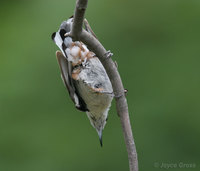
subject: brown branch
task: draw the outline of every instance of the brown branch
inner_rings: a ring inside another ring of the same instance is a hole
[[[74,14],[74,19],[73,23],[72,30],[71,34],[74,40],[78,40],[79,36],[82,31],[83,22],[84,18],[85,11],[87,7],[87,4],[88,0],[81,0],[76,2],[76,6]]]
[[[87,4],[88,0],[77,0],[76,5],[76,7],[74,17],[74,21],[72,29],[70,35],[73,39],[74,40],[79,40],[86,44],[90,50],[92,50],[98,57],[102,63],[111,81],[115,97],[116,103],[117,112],[120,118],[121,123],[125,140],[127,150],[128,154],[129,164],[130,171],[138,171],[138,162],[136,149],[134,141],[130,122],[128,108],[127,101],[124,93],[124,89],[119,73],[115,64],[110,57],[111,53],[105,49],[99,41],[92,35],[83,29],[82,28],[84,18],[84,14],[87,7]]]

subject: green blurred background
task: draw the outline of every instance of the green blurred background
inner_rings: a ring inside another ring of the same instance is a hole
[[[71,170],[98,171],[104,170],[109,171],[122,171],[128,170],[127,154],[119,119],[116,113],[114,101],[109,114],[109,119],[104,131],[103,138],[104,145],[101,149],[96,132],[90,124],[85,114],[76,110],[67,93],[60,78],[59,68],[55,56],[57,48],[50,38],[51,34],[58,29],[61,22],[72,15],[76,0],[34,0],[30,1],[20,0],[0,0],[0,7],[0,171],[67,171]],[[120,0],[100,0],[90,0],[86,14],[87,18],[96,34],[105,47],[114,53],[113,59],[117,61],[124,85],[129,90],[127,97],[129,105],[130,117],[138,153],[140,170],[144,171],[165,170],[161,164],[178,164],[172,170],[200,170],[200,72],[200,0]],[[194,164],[189,169],[178,166],[180,162],[187,164]]]

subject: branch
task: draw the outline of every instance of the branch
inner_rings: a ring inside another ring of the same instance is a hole
[[[87,4],[88,0],[79,0],[81,1],[77,1],[76,4],[76,8],[74,14],[74,19],[72,27],[72,31],[71,34],[74,40],[75,38],[77,41],[82,30],[83,23],[85,11],[87,7]]]
[[[138,162],[136,149],[134,141],[130,122],[127,101],[124,92],[124,88],[119,73],[115,64],[110,57],[111,55],[110,51],[106,51],[106,50],[98,40],[92,35],[86,31],[82,29],[83,22],[84,18],[84,14],[87,7],[87,4],[88,0],[77,0],[76,4],[76,8],[75,10],[73,26],[70,35],[74,40],[79,40],[86,44],[90,50],[94,52],[100,60],[104,67],[111,81],[115,97],[116,103],[117,112],[120,118],[121,123],[125,140],[127,150],[128,154],[129,164],[130,171],[138,171]]]

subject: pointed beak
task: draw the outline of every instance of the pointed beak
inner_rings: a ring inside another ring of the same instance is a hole
[[[103,146],[102,139],[102,130],[98,131],[97,130],[99,138],[101,147]]]

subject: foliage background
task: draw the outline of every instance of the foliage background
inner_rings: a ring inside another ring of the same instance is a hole
[[[103,136],[104,146],[100,147],[96,132],[91,126],[85,114],[76,110],[70,100],[61,80],[58,65],[54,54],[57,48],[50,38],[52,32],[56,31],[61,22],[71,16],[74,10],[75,0],[32,0],[28,1],[22,0],[0,0],[0,7],[0,171],[61,171],[76,170],[95,171],[106,170],[128,170],[127,154],[119,120],[116,113],[114,101],[110,111],[108,123],[105,128]],[[114,53],[113,59],[117,61],[124,85],[129,91],[127,96],[129,105],[130,116],[138,152],[140,169],[150,171],[167,169],[161,167],[161,163],[174,164],[181,162],[187,164],[196,164],[191,168],[182,168],[178,166],[171,170],[199,170],[200,160],[200,103],[200,25],[199,21],[200,15],[200,1],[196,0],[164,0],[133,0],[111,0],[89,1],[86,16],[96,34],[105,47]]]

